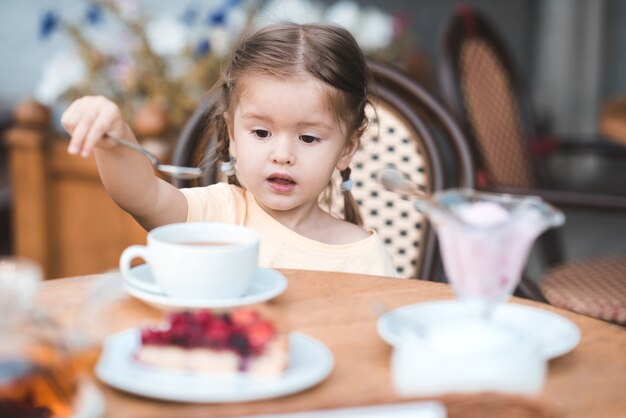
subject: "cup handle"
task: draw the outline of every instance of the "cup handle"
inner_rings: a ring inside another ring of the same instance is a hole
[[[124,250],[120,258],[119,266],[123,280],[125,281],[134,287],[146,291],[154,293],[162,293],[162,291],[156,284],[150,283],[140,279],[136,276],[131,268],[131,262],[136,258],[140,258],[148,262],[147,256],[148,252],[147,246],[139,245],[132,245]]]

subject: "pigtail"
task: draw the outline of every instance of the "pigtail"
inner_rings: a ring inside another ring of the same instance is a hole
[[[217,136],[217,145],[216,150],[219,161],[221,162],[220,169],[227,177],[229,183],[237,186],[241,186],[236,176],[234,164],[234,160],[231,158],[229,150],[229,138],[226,123],[222,115],[215,115],[215,127],[218,133]]]
[[[344,219],[349,222],[363,227],[363,221],[360,213],[359,208],[351,192],[352,185],[352,181],[350,178],[351,170],[349,167],[340,172],[342,178],[341,189],[342,193],[344,197]]]
[[[219,170],[227,176],[228,183],[238,186],[241,186],[236,176],[234,164],[234,160],[231,158],[229,148],[229,139],[227,125],[223,113],[227,107],[223,100],[226,96],[225,91],[228,90],[227,84],[225,81],[222,87],[222,103],[216,107],[212,116],[212,122],[214,131],[217,137],[216,150],[217,157],[220,162]]]

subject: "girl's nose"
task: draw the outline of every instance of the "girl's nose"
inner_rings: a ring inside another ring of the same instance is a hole
[[[271,157],[273,163],[281,165],[291,165],[295,164],[295,156],[292,149],[292,142],[287,138],[277,138],[275,142]]]

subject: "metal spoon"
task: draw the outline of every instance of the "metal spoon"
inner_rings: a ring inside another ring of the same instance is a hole
[[[128,147],[145,155],[149,160],[157,171],[164,173],[173,178],[185,180],[186,179],[194,179],[200,177],[202,173],[201,169],[197,167],[186,167],[163,164],[160,164],[156,156],[146,149],[137,144],[118,137],[106,134],[106,137],[121,145]]]
[[[416,185],[406,179],[402,173],[394,169],[386,168],[379,172],[378,179],[385,189],[391,191],[412,196],[421,200],[430,200],[430,196],[427,194],[417,189]]]

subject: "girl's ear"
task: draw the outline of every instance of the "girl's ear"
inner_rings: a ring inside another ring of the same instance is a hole
[[[358,149],[360,135],[355,134],[348,142],[344,148],[336,165],[336,167],[339,171],[343,171],[349,166],[352,159],[354,155]]]

